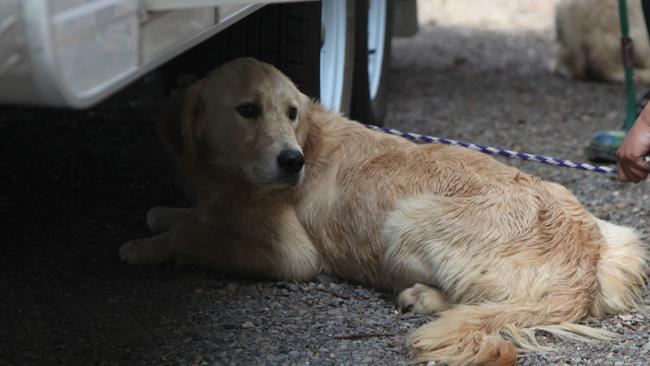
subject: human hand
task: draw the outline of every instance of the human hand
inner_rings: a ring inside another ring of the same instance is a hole
[[[630,181],[636,183],[645,180],[650,172],[650,167],[644,157],[650,153],[650,110],[644,110],[641,115],[630,130],[617,152],[618,161],[617,178],[621,181],[625,182]]]

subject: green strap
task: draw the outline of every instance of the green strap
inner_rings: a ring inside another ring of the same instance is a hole
[[[629,29],[627,7],[627,0],[619,0],[619,10],[621,30],[621,40],[623,61],[625,69],[626,106],[626,116],[625,131],[628,131],[632,126],[636,118],[636,100],[633,75],[633,45],[632,40],[629,36]]]

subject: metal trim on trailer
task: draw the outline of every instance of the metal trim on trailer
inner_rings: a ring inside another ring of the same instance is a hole
[[[11,46],[25,52],[26,58],[21,61],[28,63],[29,74],[11,76],[11,82],[4,79],[0,73],[0,103],[9,103],[30,104],[84,108],[97,103],[113,94],[133,81],[185,51],[211,37],[269,3],[298,1],[297,0],[265,1],[221,0],[184,0],[180,2],[171,0],[148,0],[133,4],[137,13],[134,17],[140,41],[144,27],[142,17],[147,11],[165,9],[164,12],[172,12],[181,8],[180,4],[187,4],[190,8],[200,6],[215,12],[215,24],[169,46],[150,60],[144,60],[142,56],[143,43],[137,42],[137,59],[132,67],[127,67],[121,72],[111,75],[100,83],[80,92],[72,90],[69,80],[65,80],[53,44],[52,15],[50,9],[51,2],[47,0],[22,0],[18,6],[18,16],[25,42],[17,40]],[[220,19],[217,4],[221,6],[243,5],[234,12],[227,12],[225,19]],[[21,92],[11,91],[18,82],[22,85]]]

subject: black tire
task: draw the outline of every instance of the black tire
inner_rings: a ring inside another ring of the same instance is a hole
[[[356,27],[354,75],[352,100],[351,117],[356,120],[366,123],[382,126],[386,111],[386,106],[388,90],[388,79],[387,75],[390,67],[392,24],[392,1],[386,1],[386,32],[384,42],[384,53],[381,61],[382,65],[379,85],[375,97],[371,99],[370,92],[370,85],[368,71],[368,14],[369,0],[356,0]]]
[[[267,5],[163,66],[160,71],[164,76],[168,88],[177,88],[182,75],[192,75],[199,79],[223,63],[239,57],[252,57],[271,64],[287,75],[298,87],[302,92],[315,99],[320,98],[320,80],[321,2],[306,2],[300,3]]]

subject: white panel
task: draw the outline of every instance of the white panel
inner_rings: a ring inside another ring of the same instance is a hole
[[[145,7],[150,10],[164,10],[183,9],[201,7],[217,7],[229,5],[240,5],[263,4],[283,2],[287,2],[306,1],[304,0],[282,0],[278,1],[260,0],[144,0]]]
[[[148,62],[178,43],[186,40],[207,29],[215,24],[216,16],[214,8],[201,8],[199,9],[190,9],[162,12],[155,12],[149,14],[142,27],[143,62]]]
[[[54,57],[60,69],[62,79],[68,89],[78,96],[91,92],[95,89],[101,88],[104,84],[136,68],[138,61],[138,32],[137,3],[130,0],[96,0],[94,1],[85,1],[83,5],[72,7],[53,13],[51,22],[53,51]],[[74,1],[68,0],[70,5]]]

